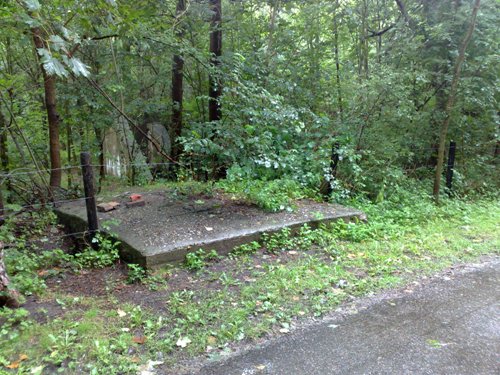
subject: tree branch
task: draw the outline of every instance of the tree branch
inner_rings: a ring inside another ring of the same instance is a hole
[[[394,28],[396,25],[396,23],[394,23],[379,31],[377,31],[367,30],[371,32],[370,33],[369,35],[365,36],[365,38],[377,37],[382,35]]]

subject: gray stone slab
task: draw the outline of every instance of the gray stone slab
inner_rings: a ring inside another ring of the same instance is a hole
[[[212,197],[177,197],[168,191],[143,194],[145,205],[141,207],[126,208],[127,197],[113,197],[112,200],[122,203],[117,209],[104,213],[100,212],[98,216],[101,228],[109,226],[112,233],[116,234],[121,244],[122,256],[125,260],[135,262],[148,267],[170,262],[182,261],[188,251],[195,251],[202,248],[208,251],[215,250],[220,254],[226,254],[236,246],[260,239],[262,234],[277,232],[284,228],[296,230],[306,224],[315,227],[322,223],[328,223],[339,219],[348,220],[364,218],[364,214],[360,211],[337,205],[304,200],[296,202],[296,209],[292,212],[268,213],[256,207],[219,195]],[[71,202],[57,208],[56,213],[61,221],[71,232],[83,232],[86,228],[86,215],[84,202]]]

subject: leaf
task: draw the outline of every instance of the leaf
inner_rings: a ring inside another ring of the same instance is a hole
[[[215,345],[217,341],[216,337],[212,336],[208,336],[207,341],[208,344],[211,345]]]
[[[24,0],[24,2],[29,11],[33,11],[31,12],[37,11],[41,9],[41,6],[38,0]]]
[[[15,369],[19,368],[20,364],[20,361],[15,361],[11,363],[10,364],[5,366],[7,368],[11,369]]]
[[[139,370],[138,374],[141,375],[151,375],[155,374],[154,370],[154,366],[162,365],[165,362],[161,361],[153,361],[149,360],[146,364],[139,366],[138,370]]]
[[[147,339],[145,336],[134,336],[132,340],[133,340],[133,342],[141,345],[145,343]]]
[[[90,76],[89,67],[82,62],[82,61],[77,58],[73,57],[69,58],[63,55],[63,59],[66,64],[73,72],[76,76],[81,76],[88,77]]]
[[[432,339],[428,339],[427,341],[428,345],[429,345],[434,348],[440,348],[445,345],[442,344],[442,343],[437,340]]]
[[[17,360],[13,362],[8,365],[4,366],[7,368],[11,369],[15,369],[19,368],[21,362],[27,360],[28,358],[29,357],[25,354],[20,354]]]
[[[45,366],[44,365],[40,365],[40,366],[35,367],[31,369],[30,374],[35,375],[41,375]]]
[[[64,67],[59,61],[58,59],[54,58],[48,50],[44,48],[36,49],[41,58],[41,62],[47,74],[47,75],[51,76],[56,75],[61,77],[65,77],[69,74]]]
[[[179,338],[176,344],[179,347],[184,348],[189,344],[192,342],[188,337],[182,337],[184,338]]]
[[[60,50],[64,51],[68,50],[66,48],[66,43],[62,38],[57,35],[51,35],[49,38],[51,45],[52,43],[52,48],[56,51],[60,51]]]

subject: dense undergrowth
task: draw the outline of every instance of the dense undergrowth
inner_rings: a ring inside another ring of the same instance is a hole
[[[303,318],[324,315],[344,301],[385,288],[399,286],[457,263],[474,260],[483,255],[498,255],[500,251],[500,203],[496,196],[470,199],[444,199],[438,207],[420,188],[407,188],[393,191],[376,204],[364,198],[351,199],[344,203],[365,210],[369,222],[338,223],[314,229],[304,226],[296,237],[288,231],[266,236],[260,241],[237,247],[227,258],[199,250],[188,256],[184,265],[148,272],[135,265],[128,265],[128,276],[115,283],[132,283],[144,293],[154,293],[161,302],[155,306],[148,305],[147,298],[123,299],[111,287],[104,296],[89,297],[75,292],[47,288],[48,281],[56,279],[63,283],[68,275],[92,272],[95,267],[110,267],[117,259],[116,245],[109,239],[101,238],[99,250],[87,249],[80,253],[48,247],[46,234],[54,227],[54,218],[46,213],[30,214],[29,225],[20,225],[28,219],[21,216],[2,227],[1,238],[8,246],[6,252],[7,266],[14,285],[25,295],[37,294],[38,305],[29,309],[0,310],[0,357],[1,373],[135,373],[139,370],[164,366],[164,371],[185,359],[199,355],[215,358],[232,351],[236,343],[255,339],[272,334],[287,334]],[[269,209],[293,209],[293,199],[312,195],[290,183],[262,184],[258,182],[239,183],[223,182],[217,186]],[[207,194],[211,189],[201,186],[178,185],[178,194],[188,194],[201,189]],[[54,316],[43,306],[55,305],[62,311]],[[191,282],[179,285],[174,279],[183,277]],[[265,201],[272,196],[277,201]]]

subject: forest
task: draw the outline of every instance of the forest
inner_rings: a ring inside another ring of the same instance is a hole
[[[134,299],[112,319],[130,319],[131,331],[106,332],[98,348],[91,343],[97,333],[89,325],[106,326],[96,309],[117,309],[119,297],[103,300],[109,285],[101,285],[96,295],[103,297],[96,308],[81,290],[85,275],[105,269],[126,286],[152,291],[166,286],[176,271],[151,272],[133,264],[123,265],[118,260],[117,245],[102,236],[84,252],[68,242],[52,211],[56,204],[83,197],[80,153],[89,152],[99,195],[163,186],[178,192],[212,194],[215,190],[234,195],[271,212],[294,210],[294,200],[305,198],[357,207],[368,213],[368,222],[301,232],[299,239],[290,239],[287,233],[271,242],[247,244],[237,252],[248,261],[257,250],[275,257],[275,247],[290,252],[303,245],[326,249],[328,262],[344,258],[350,294],[357,295],[408,281],[393,273],[393,259],[403,259],[404,268],[428,272],[485,254],[498,253],[498,232],[500,173],[499,49],[500,2],[493,0],[0,0],[0,303],[15,306],[28,301],[27,309],[0,308],[0,348],[17,343],[0,355],[0,363],[5,369],[39,373],[56,369],[70,373],[136,373],[141,364],[152,370],[152,360],[169,366],[210,349],[224,352],[230,343],[262,336],[272,330],[289,330],[290,319],[305,315],[319,316],[343,300],[340,295],[320,304],[315,295],[299,309],[281,314],[295,294],[323,288],[322,280],[339,270],[323,268],[323,256],[292,264],[286,276],[270,266],[260,286],[237,296],[247,304],[269,286],[275,308],[254,312],[262,324],[251,328],[242,318],[248,311],[225,312],[217,303],[226,298],[214,291],[201,307],[193,296],[205,291],[176,289],[167,297],[177,306],[167,313],[177,319],[168,335],[158,340],[159,318]],[[200,252],[186,259],[183,277],[219,272],[238,281],[239,263],[232,258],[222,260]],[[24,325],[44,294],[55,307],[48,309],[49,323],[38,319],[32,332]],[[355,263],[371,251],[377,254],[379,240],[392,250],[369,265]],[[271,281],[292,276],[303,281],[287,294]],[[437,245],[433,236],[458,236],[463,224],[476,234]],[[54,278],[75,278],[76,290],[55,290]],[[399,253],[407,239],[420,259],[412,263]],[[18,351],[36,334],[49,337],[34,345],[26,357]],[[189,345],[191,352],[175,354],[170,362],[151,353],[172,353]],[[348,263],[367,268],[368,281],[351,272]],[[71,321],[81,303],[87,311],[77,328]],[[214,321],[202,322],[195,312],[217,316]],[[81,352],[89,356],[86,364],[76,364]],[[209,271],[206,267],[215,262],[226,269]],[[307,268],[322,276],[308,281]],[[129,352],[128,341],[143,349]],[[118,362],[122,355],[133,361]],[[232,282],[221,278],[225,288]]]
[[[78,186],[79,151],[91,151],[94,165],[99,166],[99,182],[115,177],[124,184],[146,184],[156,179],[234,180],[290,180],[317,190],[325,176],[338,196],[361,193],[374,197],[411,181],[429,181],[441,175],[449,140],[457,142],[455,193],[468,194],[498,187],[495,171],[499,150],[498,136],[498,4],[494,1],[473,4],[467,1],[177,1],[24,1],[2,1],[1,74],[1,162],[4,175],[12,174],[3,185],[3,192],[11,201],[47,199],[50,188],[62,188],[67,195]],[[328,178],[331,148],[336,143],[341,161],[336,179]],[[16,179],[15,172],[36,172]]]

